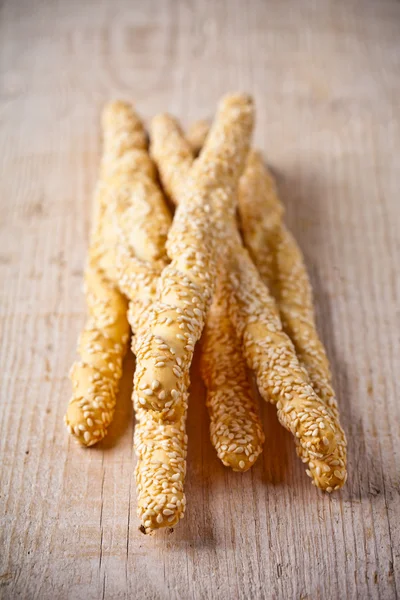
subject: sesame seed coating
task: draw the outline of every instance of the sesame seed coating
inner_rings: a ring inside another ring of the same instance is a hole
[[[113,416],[118,383],[122,373],[122,362],[129,337],[126,301],[121,292],[130,299],[128,317],[133,328],[139,327],[141,317],[155,292],[157,278],[168,260],[165,249],[165,242],[171,219],[162,194],[156,182],[156,171],[146,149],[147,141],[142,124],[130,106],[122,102],[113,102],[106,106],[102,114],[103,136],[103,151],[99,181],[96,192],[94,225],[89,252],[88,268],[85,276],[86,296],[91,319],[81,336],[78,350],[82,359],[72,367],[71,376],[74,392],[66,417],[67,426],[83,445],[92,445],[104,437]],[[82,413],[83,405],[89,409]]]
[[[295,240],[282,221],[283,207],[278,197],[275,184],[259,153],[250,150],[245,170],[240,180],[238,193],[240,224],[245,242],[264,282],[268,287],[277,304],[284,332],[291,338],[300,363],[306,370],[314,391],[330,412],[337,432],[335,452],[323,459],[312,457],[312,442],[307,440],[305,449],[300,443],[297,447],[297,451],[303,462],[309,462],[309,472],[315,486],[330,492],[339,489],[347,480],[346,463],[346,439],[339,422],[338,408],[331,382],[331,374],[325,350],[320,340],[316,329],[311,286],[301,252]],[[329,447],[329,438],[321,433],[327,428],[320,414],[310,414],[308,409],[298,415],[291,402],[283,410],[296,425],[297,421],[309,423],[311,436],[306,435],[313,440],[321,434],[323,446]],[[200,121],[192,126],[189,133],[189,140],[194,150],[200,149],[207,135],[208,122]],[[284,399],[290,400],[294,390],[290,384],[285,386]],[[274,385],[272,392],[276,394],[280,392],[280,385]],[[300,433],[296,431],[296,439],[300,438]],[[340,465],[340,469],[333,468]]]
[[[100,266],[111,280],[116,283],[129,300],[128,318],[134,332],[140,327],[140,319],[151,302],[156,290],[156,283],[160,273],[168,262],[165,246],[171,218],[162,193],[158,185],[156,170],[147,150],[147,139],[142,123],[129,104],[121,102],[113,102],[106,106],[102,115],[104,148],[101,169],[101,178],[98,188],[98,194],[104,199],[100,204],[103,208],[102,222],[104,225],[92,253]]]
[[[83,445],[90,446],[101,440],[105,435],[113,417],[119,382],[122,375],[122,362],[127,348],[129,337],[129,325],[127,319],[127,304],[125,299],[120,293],[104,276],[90,259],[85,275],[85,287],[88,310],[90,316],[81,334],[78,345],[79,360],[74,363],[69,374],[73,388],[73,394],[67,409],[65,420],[68,430]]]
[[[150,309],[146,330],[138,333],[136,341],[137,367],[135,375],[134,397],[144,409],[152,410],[163,421],[180,418],[186,408],[189,371],[195,344],[201,336],[214,287],[216,272],[216,245],[219,234],[223,229],[213,213],[213,206],[218,196],[224,197],[228,206],[235,189],[247,155],[253,120],[252,104],[248,96],[232,95],[222,100],[215,123],[202,154],[190,170],[190,175],[179,189],[179,204],[167,239],[167,250],[172,263],[163,270],[158,286],[157,300]],[[162,177],[164,172],[172,173],[173,169],[163,170],[163,166],[175,157],[174,139],[167,135],[162,136],[163,144],[154,143],[168,117],[162,116],[153,120],[151,133],[152,145],[151,152],[157,163]],[[151,381],[156,378],[160,383],[160,393],[147,395],[143,391],[151,388]],[[165,185],[171,192],[171,186]]]
[[[168,422],[164,423],[154,419],[152,412],[136,407],[136,424],[134,438],[134,446],[138,461],[135,472],[137,486],[138,508],[138,513],[147,534],[160,527],[173,526],[184,516],[186,501],[183,489],[186,467],[186,460],[187,438],[185,430],[186,413],[174,422]]]
[[[244,239],[261,276],[276,301],[282,322],[282,327],[293,343],[300,365],[304,368],[316,397],[322,402],[319,406],[314,406],[305,392],[304,407],[295,405],[292,399],[298,391],[295,386],[288,384],[287,376],[283,379],[286,391],[278,384],[272,391],[281,397],[280,419],[285,421],[288,428],[308,440],[299,443],[297,451],[303,462],[308,462],[313,483],[319,488],[329,491],[342,487],[346,480],[346,438],[339,422],[338,408],[332,385],[328,360],[316,328],[311,285],[300,249],[292,235],[283,223],[283,207],[278,197],[275,184],[259,153],[252,151],[249,155],[246,167],[239,185],[239,211]],[[289,369],[292,375],[294,366],[290,361],[283,365],[283,369]],[[280,360],[283,364],[288,360],[280,349]],[[330,452],[333,439],[337,443],[334,451]],[[299,431],[299,423],[306,426],[306,431]],[[270,336],[276,342],[279,331]],[[291,406],[296,407],[285,413]],[[319,443],[320,453],[316,452]],[[323,446],[329,454],[323,452]],[[335,464],[341,468],[335,469]]]
[[[201,371],[207,390],[207,404],[211,420],[210,428],[211,440],[217,452],[218,456],[225,466],[229,466],[235,471],[246,471],[253,465],[262,451],[264,435],[258,411],[257,400],[254,396],[249,379],[243,354],[230,318],[226,291],[219,278],[213,301],[208,316],[204,334],[202,340]]]
[[[289,335],[295,347],[299,360],[307,370],[315,391],[337,416],[338,413],[337,403],[331,381],[331,373],[325,349],[318,335],[316,326],[311,285],[300,248],[292,235],[283,222],[283,207],[278,196],[275,183],[259,152],[252,151],[249,155],[245,171],[240,181],[239,196],[239,212],[244,240],[264,282],[269,288],[278,305],[284,331]]]
[[[253,395],[247,375],[246,367],[235,331],[229,318],[227,304],[224,298],[225,291],[218,284],[212,305],[208,313],[202,347],[201,364],[203,378],[207,387],[207,401],[211,422],[210,432],[212,442],[222,463],[238,471],[244,471],[251,467],[262,450],[264,436],[257,409],[257,402]],[[161,180],[169,192],[171,200],[175,203],[179,202],[181,191],[189,176],[189,170],[193,160],[193,152],[176,121],[168,116],[162,115],[153,120],[151,151],[159,166]],[[200,134],[205,133],[203,127]]]

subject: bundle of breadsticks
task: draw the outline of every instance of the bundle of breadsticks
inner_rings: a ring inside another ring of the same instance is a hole
[[[340,489],[346,481],[346,438],[342,430],[327,357],[316,330],[311,287],[299,247],[283,221],[283,210],[273,179],[259,153],[250,148],[254,117],[253,101],[247,95],[233,94],[221,99],[212,128],[203,122],[195,125],[185,136],[176,120],[165,113],[152,119],[149,139],[139,118],[130,105],[117,101],[106,106],[102,117],[103,153],[94,206],[94,222],[85,277],[85,287],[89,316],[78,343],[79,358],[70,370],[73,392],[65,419],[68,430],[83,446],[92,446],[104,438],[114,415],[122,366],[130,335],[136,360],[133,394],[136,422],[133,442],[137,458],[136,472],[138,511],[144,533],[175,524],[184,516],[187,436],[185,430],[191,365],[196,344],[200,339],[201,369],[207,392],[211,440],[222,463],[236,471],[247,471],[262,452],[264,440],[253,377],[261,397],[276,406],[279,421],[294,437],[297,453],[307,467],[306,472],[316,487],[328,492]],[[176,205],[173,218],[168,206]]]

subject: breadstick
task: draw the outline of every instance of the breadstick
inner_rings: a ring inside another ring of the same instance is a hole
[[[261,155],[253,150],[249,155],[245,171],[240,181],[239,196],[239,211],[244,240],[265,284],[269,287],[278,304],[283,328],[294,344],[298,358],[309,374],[314,390],[338,417],[337,404],[331,381],[331,374],[325,350],[319,338],[316,327],[311,286],[300,248],[283,222],[283,207],[278,197],[275,182],[264,163]]]
[[[122,362],[126,351],[129,338],[129,325],[127,319],[127,302],[121,294],[104,276],[97,266],[97,262],[91,254],[100,232],[104,210],[101,205],[96,207],[96,218],[89,255],[89,263],[85,275],[85,293],[90,317],[85,326],[78,345],[80,360],[75,362],[70,371],[73,393],[65,417],[65,422],[69,431],[82,445],[90,446],[101,440],[105,435],[113,417],[119,382],[122,375]],[[101,203],[101,197],[97,193],[96,201]]]
[[[246,471],[252,466],[262,450],[264,435],[258,412],[257,400],[254,395],[247,373],[246,365],[238,339],[230,318],[227,291],[221,284],[221,278],[219,277],[212,305],[207,316],[207,320],[202,340],[201,371],[207,390],[207,404],[211,420],[210,428],[211,440],[221,461],[236,471]]]
[[[279,422],[295,436],[298,447],[297,451],[303,461],[308,463],[307,473],[313,478],[314,485],[329,492],[342,486],[346,479],[345,460],[346,440],[337,418],[328,406],[316,395],[306,371],[299,363],[292,343],[289,338],[282,330],[278,309],[267,288],[261,284],[259,273],[244,248],[230,263],[230,270],[226,272],[227,285],[231,292],[230,299],[231,314],[239,336],[243,341],[244,353],[249,366],[255,373],[261,397],[277,405]]]
[[[182,415],[177,421],[163,422],[154,419],[152,412],[141,408],[136,408],[136,422],[134,438],[135,451],[138,458],[135,473],[137,486],[138,506],[138,515],[141,520],[146,533],[165,526],[172,527],[184,516],[186,501],[183,489],[186,467],[187,436],[185,430],[186,415]]]
[[[214,205],[219,197],[223,198],[227,210],[234,210],[232,199],[247,154],[252,125],[252,102],[246,97],[238,95],[227,97],[221,104],[217,118],[201,156],[190,173],[188,184],[182,188],[179,204],[168,236],[167,249],[172,263],[164,269],[159,282],[158,301],[150,308],[147,329],[139,332],[136,342],[137,364],[134,388],[135,401],[148,410],[153,410],[162,421],[177,419],[186,411],[189,370],[193,355],[194,346],[201,334],[213,291],[216,273],[216,244],[224,233],[224,227],[214,217]]]

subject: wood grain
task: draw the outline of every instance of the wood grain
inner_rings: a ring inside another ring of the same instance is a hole
[[[292,599],[395,598],[400,591],[400,407],[397,375],[400,371],[399,254],[400,49],[399,45],[400,3],[393,0],[340,1],[184,0],[51,1],[5,0],[0,4],[0,120],[1,284],[0,525],[0,598],[52,599]],[[133,359],[129,356],[116,421],[101,447],[86,451],[72,444],[61,421],[70,392],[67,372],[75,356],[76,338],[85,318],[81,276],[88,239],[91,199],[99,159],[99,111],[106,100],[117,97],[133,100],[145,118],[167,108],[186,122],[212,114],[219,95],[236,88],[254,93],[258,110],[256,140],[276,172],[289,223],[305,253],[315,291],[319,326],[331,360],[349,446],[349,482],[341,494],[326,496],[312,488],[295,455],[291,438],[277,423],[273,407],[262,406],[267,449],[253,470],[241,476],[220,466],[209,440],[203,390],[195,364],[189,417],[188,512],[180,526],[150,539],[140,534],[136,517],[130,381]]]

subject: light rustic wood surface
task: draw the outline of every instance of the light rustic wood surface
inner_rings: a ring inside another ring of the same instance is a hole
[[[0,597],[32,599],[292,599],[395,598],[400,589],[400,408],[399,393],[400,121],[400,3],[395,1],[212,1],[7,1],[0,3],[1,92],[0,99],[1,302],[0,507]],[[76,339],[85,317],[81,275],[88,240],[91,200],[99,158],[99,113],[105,100],[117,97],[132,99],[144,118],[167,108],[185,122],[212,114],[220,94],[238,88],[254,94],[258,110],[256,140],[276,172],[289,223],[304,251],[314,284],[319,326],[330,357],[349,445],[349,483],[341,493],[327,497],[313,488],[295,454],[291,437],[278,425],[273,407],[262,407],[267,440],[264,454],[251,472],[239,476],[220,466],[209,440],[203,389],[195,366],[189,416],[188,511],[178,528],[151,538],[140,534],[136,517],[130,383],[133,360],[130,356],[115,421],[106,440],[97,449],[82,450],[68,439],[62,420],[71,387],[66,374],[75,356]]]

